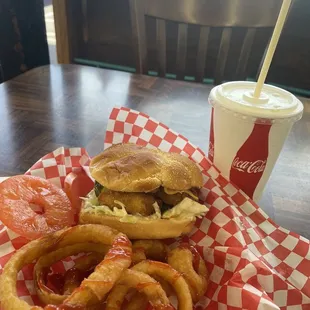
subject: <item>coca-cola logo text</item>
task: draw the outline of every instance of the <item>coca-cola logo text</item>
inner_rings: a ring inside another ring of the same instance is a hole
[[[266,166],[266,160],[247,161],[240,160],[239,157],[236,157],[232,164],[232,168],[242,172],[252,173],[256,173],[263,172]]]

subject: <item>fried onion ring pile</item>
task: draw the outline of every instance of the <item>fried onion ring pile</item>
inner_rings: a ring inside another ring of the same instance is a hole
[[[75,288],[79,287],[82,279],[79,281],[78,271],[84,272],[91,267],[96,265],[104,258],[104,254],[108,252],[108,247],[104,245],[101,246],[93,243],[80,243],[62,248],[58,248],[54,251],[40,257],[37,262],[34,268],[34,281],[36,290],[40,300],[47,304],[51,304],[58,305],[64,302],[65,299],[72,293]],[[50,270],[50,266],[54,263],[69,256],[78,254],[82,252],[96,252],[90,254],[93,256],[86,256],[83,261],[83,265],[76,264],[74,269],[72,268],[65,273],[64,280],[64,294],[57,294],[52,291],[45,284],[46,275]],[[100,261],[96,260],[97,264],[92,261],[95,253],[98,255],[102,253]]]
[[[128,269],[122,276],[118,282],[118,283],[112,290],[107,299],[106,310],[120,310],[124,300],[130,288],[135,288],[139,292],[144,294],[153,307],[154,310],[172,310],[174,309],[171,305],[169,300],[160,284],[154,279],[147,274],[142,272],[137,271],[132,269]]]
[[[174,268],[182,274],[188,285],[191,293],[192,298],[194,303],[198,302],[199,300],[204,294],[207,288],[208,282],[208,275],[206,266],[203,260],[197,251],[194,247],[187,244],[182,244],[181,246],[169,252],[168,257],[168,263]]]
[[[194,305],[204,294],[206,290],[208,282],[208,275],[204,261],[194,247],[184,244],[171,251],[168,248],[162,241],[156,240],[138,240],[133,243],[133,249],[132,270],[141,272],[150,276],[160,284],[167,296],[176,295],[178,302],[178,310],[192,310]],[[107,299],[106,310],[117,310],[121,309],[134,310],[141,310],[146,309],[148,304],[153,296],[149,296],[139,288],[132,285],[123,285],[119,282],[112,290]],[[125,308],[126,297],[131,288],[135,288],[135,293],[132,293]],[[193,282],[190,277],[194,274],[196,276]],[[182,254],[185,254],[185,261],[182,260]],[[173,262],[174,266],[170,265],[170,260]],[[149,283],[147,287],[153,287]],[[153,308],[157,309],[153,303]]]
[[[132,263],[133,265],[138,263],[146,259],[151,259],[157,261],[162,261],[162,262],[166,261],[168,253],[168,247],[162,241],[156,240],[138,240],[133,243],[133,250]]]
[[[39,310],[43,308],[36,306],[31,306],[17,296],[16,287],[17,273],[26,265],[35,261],[34,274],[34,280],[35,288],[39,298],[45,305],[44,310],[61,310],[82,309],[95,310],[99,309],[112,310],[146,310],[150,304],[154,310],[175,310],[168,297],[176,295],[179,310],[192,310],[194,305],[205,293],[208,283],[208,273],[204,262],[196,250],[187,244],[182,244],[171,251],[162,241],[154,240],[141,240],[135,241],[132,246],[127,236],[107,226],[87,224],[65,229],[33,241],[29,243],[16,252],[5,266],[0,279],[0,297],[2,309]],[[76,259],[74,267],[68,270],[63,274],[52,273],[52,265],[68,257],[80,253],[86,254]]]
[[[132,252],[131,243],[127,236],[109,227],[101,225],[79,225],[72,228],[62,230],[39,239],[30,242],[16,252],[6,264],[0,279],[0,297],[2,309],[43,309],[39,307],[33,307],[24,301],[18,298],[16,288],[17,273],[26,265],[49,253],[61,248],[65,248],[80,243],[95,243],[98,245],[111,246],[104,258],[96,267],[94,271],[88,278],[84,279],[79,287],[61,303],[59,309],[63,308],[70,309],[79,307],[85,309],[89,305],[98,304],[112,288],[125,270],[130,266]],[[46,309],[53,309],[47,305]]]
[[[179,306],[178,309],[183,310],[192,309],[193,305],[191,297],[189,288],[186,282],[181,273],[172,268],[169,264],[167,264],[160,262],[145,260],[134,266],[132,269],[148,274],[151,276],[155,275],[167,282],[174,288],[178,301]]]

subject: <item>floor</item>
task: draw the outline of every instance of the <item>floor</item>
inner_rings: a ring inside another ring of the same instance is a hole
[[[54,18],[52,3],[52,0],[44,0],[44,10],[46,26],[47,37],[49,49],[50,58],[50,62],[53,64],[57,63],[56,41],[55,31]]]

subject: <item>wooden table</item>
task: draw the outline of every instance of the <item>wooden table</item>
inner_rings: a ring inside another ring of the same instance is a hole
[[[0,176],[12,175],[23,173],[39,158],[60,146],[84,146],[92,156],[102,150],[107,122],[111,109],[115,106],[126,106],[146,113],[161,121],[186,137],[207,152],[208,147],[210,116],[210,107],[207,100],[211,87],[198,84],[130,74],[120,72],[73,65],[53,65],[35,69],[1,85],[0,88]],[[260,205],[277,223],[310,238],[310,100],[302,99],[305,104],[305,112],[302,120],[296,123],[286,143],[266,189]]]

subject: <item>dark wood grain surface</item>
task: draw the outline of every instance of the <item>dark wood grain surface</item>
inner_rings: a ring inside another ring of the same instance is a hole
[[[60,146],[79,146],[86,147],[91,156],[102,150],[107,122],[111,109],[115,106],[126,106],[149,114],[183,135],[207,152],[209,135],[210,107],[207,101],[211,87],[197,84],[138,75],[131,75],[126,73],[73,65],[53,65],[34,69],[12,80],[0,85],[0,176],[13,175],[23,173],[39,158]],[[302,98],[305,108],[303,119],[295,124],[277,163],[260,204],[263,209],[279,224],[310,238],[310,101]]]

